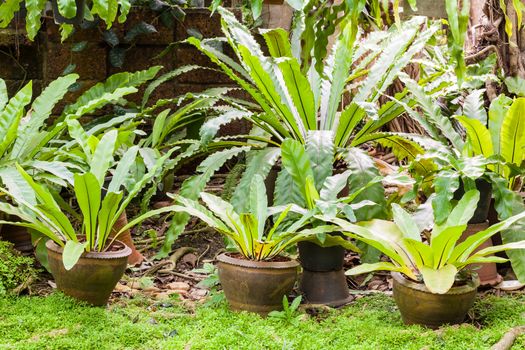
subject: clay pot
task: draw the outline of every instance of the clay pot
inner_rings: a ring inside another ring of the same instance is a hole
[[[495,263],[485,263],[481,264],[477,264],[469,265],[469,268],[476,272],[478,274],[480,281],[480,285],[485,286],[492,286],[496,285],[502,281],[502,277],[497,273],[497,267]],[[474,224],[469,224],[466,230],[460,238],[459,243],[465,240],[469,237],[483,230],[487,229],[489,226],[488,220],[484,223]],[[474,251],[478,251],[493,246],[492,241],[490,238],[486,241]]]
[[[85,5],[86,0],[75,0],[77,11],[75,17],[71,18],[67,18],[63,16],[59,11],[58,6],[58,0],[52,0],[51,3],[53,12],[53,16],[56,24],[79,24],[83,21],[84,17]]]
[[[393,271],[393,292],[394,298],[399,309],[404,323],[408,325],[413,324],[417,324],[434,329],[446,324],[458,324],[463,322],[466,316],[468,311],[472,306],[474,302],[479,284],[479,279],[474,277],[464,285],[451,288],[446,294],[435,294],[430,292],[423,283],[418,283],[408,279],[399,273]]]
[[[15,249],[19,251],[24,255],[29,255],[33,254],[33,247],[32,243],[31,236],[27,230],[28,229],[23,227],[12,225],[5,224],[0,226],[0,239],[13,243]],[[14,220],[18,221],[18,218],[13,218],[9,220]]]
[[[83,254],[76,265],[69,271],[64,268],[62,257],[63,248],[58,245],[50,239],[46,244],[48,255],[49,267],[57,285],[57,289],[74,298],[88,303],[95,306],[101,306],[106,305],[111,293],[122,276],[127,266],[128,257],[131,253],[131,249],[119,241],[115,241],[114,246],[118,247],[117,251],[97,252],[91,252]]]
[[[134,266],[139,265],[144,261],[144,256],[138,251],[137,251],[132,238],[130,230],[128,229],[122,233],[118,236],[118,240],[123,243],[131,249],[131,253],[128,258],[128,264]],[[114,237],[115,234],[119,232],[121,228],[128,224],[126,212],[123,212],[120,216],[112,229],[111,234],[110,232],[110,237]]]
[[[277,5],[282,5],[284,2],[284,0],[264,0],[263,2],[264,4]]]
[[[288,294],[292,289],[297,279],[299,263],[293,260],[273,262],[271,261],[253,261],[234,257],[228,254],[222,254],[217,257],[218,263],[218,267],[219,279],[231,309],[241,311],[241,310],[259,313],[265,315],[274,310],[282,310],[282,302],[283,296]]]

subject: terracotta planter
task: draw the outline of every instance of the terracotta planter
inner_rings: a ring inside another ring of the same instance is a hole
[[[33,247],[31,237],[29,233],[26,228],[12,225],[0,225],[0,239],[13,243],[15,249],[19,251],[25,255],[29,255],[33,254]],[[14,218],[14,220],[18,221],[18,218]]]
[[[345,254],[345,250],[342,246],[327,247],[323,247],[311,242],[298,242],[299,252],[299,257],[303,271],[300,281],[300,289],[304,295],[307,302],[313,304],[323,304],[328,306],[337,307],[347,304],[350,300],[350,294],[343,268]]]
[[[59,12],[57,0],[52,0],[51,3],[53,12],[53,16],[56,24],[79,24],[83,21],[84,17],[85,3],[87,2],[84,0],[75,0],[77,11],[76,16],[72,18],[66,18]]]
[[[130,230],[128,229],[121,234],[116,238],[123,243],[131,249],[131,253],[128,258],[128,264],[134,266],[139,265],[144,261],[144,257],[141,253],[137,251],[132,238]],[[126,212],[123,212],[119,218],[112,229],[110,237],[114,237],[114,234],[118,233],[122,227],[128,224]]]
[[[478,274],[480,281],[480,285],[485,286],[492,286],[497,284],[501,282],[502,278],[497,271],[497,267],[495,263],[484,263],[482,264],[477,264],[469,265],[469,267]],[[466,231],[464,232],[459,241],[461,242],[473,235],[483,230],[487,229],[489,226],[488,220],[487,222],[478,224],[469,224]],[[477,251],[493,246],[491,239],[487,239],[480,247],[475,250]]]
[[[233,257],[227,254],[222,254],[217,257],[219,278],[225,294],[230,306],[233,310],[241,310],[259,313],[264,316],[271,311],[282,309],[282,298],[291,291],[297,279],[299,263],[293,260],[281,262],[254,261]]]
[[[58,289],[67,295],[96,306],[102,306],[106,304],[114,288],[126,269],[128,256],[131,254],[131,249],[121,242],[117,240],[114,245],[120,249],[113,251],[84,253],[75,266],[69,271],[65,270],[63,263],[62,256],[63,249],[53,241],[49,240],[46,244],[48,255],[49,267],[54,277]]]
[[[463,322],[469,310],[475,301],[479,279],[474,278],[465,285],[454,287],[446,294],[435,294],[430,292],[423,283],[416,283],[406,278],[401,274],[396,272],[392,273],[393,281],[393,292],[394,298],[399,309],[404,323],[408,325],[413,324],[419,324],[434,329],[446,324],[458,324]]]

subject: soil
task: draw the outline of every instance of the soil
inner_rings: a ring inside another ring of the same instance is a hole
[[[290,258],[283,256],[276,256],[269,260],[265,260],[263,261],[274,262],[287,262],[291,260]],[[238,253],[228,253],[227,255],[236,259],[249,260],[242,255],[243,254]]]

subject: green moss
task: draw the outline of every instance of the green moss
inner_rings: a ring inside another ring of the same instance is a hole
[[[144,298],[118,303],[107,308],[94,308],[82,305],[58,293],[47,297],[11,297],[0,299],[0,349],[178,349],[301,349],[458,349],[487,349],[500,339],[503,334],[513,326],[525,324],[525,297],[487,297],[477,302],[473,310],[474,324],[447,327],[434,331],[415,326],[404,326],[392,298],[382,295],[363,298],[343,309],[330,311],[320,317],[308,317],[297,326],[259,317],[248,313],[233,313],[223,304],[214,308],[200,306],[193,312],[180,305],[165,303],[156,303]],[[524,338],[519,338],[512,349],[525,349]]]
[[[23,256],[19,252],[14,249],[12,244],[8,242],[0,240],[0,296],[11,292],[18,286],[26,283],[36,276],[36,270],[32,267],[34,262],[32,258]]]
[[[84,306],[58,293],[47,297],[9,297],[0,299],[0,349],[94,349],[183,349],[187,347],[193,349],[430,349],[489,349],[511,327],[525,324],[525,297],[487,297],[477,302],[472,312],[476,326],[469,324],[447,327],[434,331],[415,326],[404,326],[392,298],[382,295],[365,297],[343,309],[330,311],[320,317],[308,317],[296,327],[273,319],[265,319],[249,313],[233,313],[223,304],[214,308],[198,307],[193,313],[180,305],[165,303],[156,303],[144,298],[118,303],[105,309]],[[512,349],[524,349],[525,338],[521,337]]]

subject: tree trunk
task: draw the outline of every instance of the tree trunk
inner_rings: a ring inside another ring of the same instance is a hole
[[[469,36],[466,47],[466,59],[467,63],[475,63],[485,58],[492,53],[496,53],[498,58],[498,68],[503,69],[504,75],[507,76],[525,78],[525,31],[518,28],[517,21],[517,15],[511,0],[504,0],[506,5],[508,20],[512,25],[512,34],[509,38],[505,30],[505,16],[500,4],[499,0],[472,0],[471,5],[471,22],[469,28]],[[495,94],[491,96],[490,86],[488,86],[488,93],[490,100],[497,95]],[[520,1],[525,4],[525,0]]]

